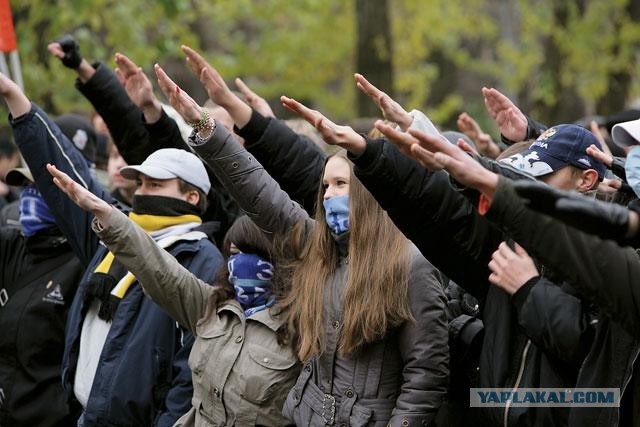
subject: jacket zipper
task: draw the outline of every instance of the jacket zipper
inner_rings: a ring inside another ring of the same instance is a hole
[[[640,349],[638,349],[633,359],[633,361],[631,365],[630,373],[625,381],[621,390],[620,397],[620,401],[622,401],[622,398],[627,387],[633,375],[633,366],[634,366],[639,354],[640,354]],[[617,409],[617,418],[616,423],[619,423],[620,417],[620,404]]]
[[[531,340],[529,339],[526,344],[523,350],[520,367],[516,381],[511,391],[512,395],[514,394],[519,387],[520,381],[521,381],[525,365],[527,354],[531,344]],[[504,417],[504,427],[508,427],[508,415],[510,407],[512,402],[513,396],[507,401],[505,408]]]

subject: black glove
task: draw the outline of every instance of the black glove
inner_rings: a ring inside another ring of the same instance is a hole
[[[79,46],[71,35],[65,35],[54,40],[54,42],[59,43],[65,55],[61,60],[62,64],[67,67],[73,69],[77,69],[81,63],[82,59]]]
[[[578,193],[561,191],[543,183],[534,181],[518,181],[513,183],[515,190],[525,201],[530,208],[559,220],[570,226],[605,239],[612,239],[624,244],[628,244],[636,239],[627,239],[629,215],[629,210],[622,206],[589,198]]]

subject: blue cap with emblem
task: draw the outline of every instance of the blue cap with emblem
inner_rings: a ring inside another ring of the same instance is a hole
[[[600,182],[606,175],[606,165],[587,154],[586,149],[592,144],[601,149],[603,148],[595,136],[586,129],[576,125],[564,124],[549,128],[526,150],[515,155],[499,160],[535,177],[547,175],[570,165],[583,170],[592,169],[597,172]]]

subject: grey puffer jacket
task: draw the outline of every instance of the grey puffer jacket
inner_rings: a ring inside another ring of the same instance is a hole
[[[388,331],[384,340],[370,344],[354,358],[338,355],[337,346],[343,319],[342,295],[348,273],[348,257],[344,258],[327,283],[334,302],[325,306],[324,318],[326,322],[326,350],[307,361],[285,404],[283,414],[298,425],[396,425],[401,426],[430,424],[447,393],[448,377],[448,341],[446,299],[438,271],[408,242],[410,246],[410,279],[409,290],[410,306],[416,322],[406,322],[398,328]],[[199,146],[191,139],[192,147],[211,168],[240,206],[259,227],[269,232],[282,233],[302,221],[309,230],[315,223],[302,208],[289,197],[267,173],[255,158],[236,142],[223,127],[217,126],[209,140]]]

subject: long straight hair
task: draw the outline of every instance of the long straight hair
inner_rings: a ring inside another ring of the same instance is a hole
[[[395,226],[384,211],[353,173],[353,166],[342,151],[326,159],[325,167],[330,158],[339,157],[349,164],[350,170],[349,193],[349,250],[348,257],[349,273],[343,295],[344,319],[339,341],[339,350],[342,355],[354,354],[366,344],[382,339],[390,328],[396,327],[404,322],[413,320],[408,301],[408,261],[407,240]],[[330,297],[329,280],[338,267],[340,257],[337,245],[326,222],[323,201],[324,189],[321,181],[316,202],[315,225],[306,239],[305,245],[293,267],[289,292],[282,305],[288,309],[288,323],[299,358],[304,361],[312,356],[323,352],[325,348],[325,328],[324,309],[326,304],[332,304]],[[304,233],[293,231],[300,238],[305,238]]]

